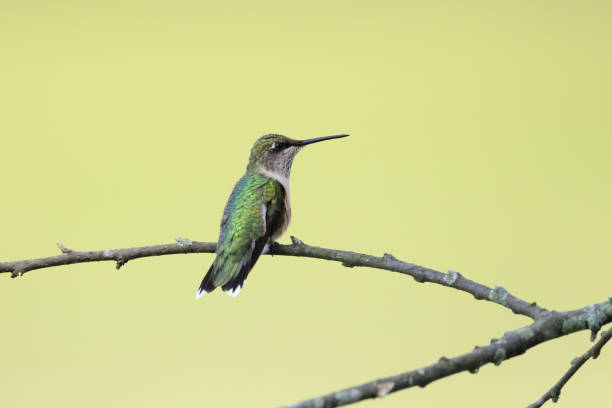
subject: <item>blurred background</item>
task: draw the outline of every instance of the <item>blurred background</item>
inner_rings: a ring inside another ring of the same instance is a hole
[[[170,243],[178,236],[203,241],[216,241],[222,209],[236,180],[243,174],[253,140],[272,131],[300,139],[347,132],[352,137],[310,147],[297,155],[292,174],[293,221],[283,243],[293,234],[309,244],[381,255],[386,251],[401,259],[445,271],[452,269],[489,286],[500,285],[519,297],[561,311],[607,300],[612,282],[610,270],[612,107],[612,7],[609,2],[372,1],[246,2],[146,1],[3,1],[0,7],[0,119],[2,192],[0,259],[6,261],[57,254],[56,241],[78,251]],[[385,271],[345,267],[329,261],[262,256],[236,300],[218,291],[196,302],[194,293],[214,255],[194,254],[135,260],[116,271],[113,263],[83,264],[31,272],[19,280],[0,275],[2,406],[57,407],[277,406],[425,365],[469,351],[530,322],[496,305],[475,300],[469,295]],[[590,344],[585,331],[540,346],[499,366],[484,366],[478,375],[459,374],[432,384],[361,403],[359,407],[526,406],[546,391]],[[584,367],[564,388],[559,406],[575,407],[607,401],[612,368],[612,348]]]

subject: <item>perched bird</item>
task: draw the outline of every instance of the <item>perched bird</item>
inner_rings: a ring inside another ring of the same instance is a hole
[[[221,221],[219,238],[217,243],[216,258],[202,281],[196,293],[196,299],[220,286],[225,291],[233,298],[238,295],[249,273],[266,246],[270,248],[275,239],[282,235],[288,227],[291,217],[289,193],[289,179],[292,163],[296,154],[305,146],[312,143],[349,136],[344,134],[303,140],[295,140],[279,134],[268,134],[259,138],[252,148],[246,173],[236,184],[225,207]]]

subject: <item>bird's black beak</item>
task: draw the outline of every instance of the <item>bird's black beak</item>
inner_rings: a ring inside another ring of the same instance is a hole
[[[298,146],[303,146],[314,143],[326,140],[334,139],[339,138],[343,138],[349,136],[348,134],[339,134],[341,135],[337,135],[321,137],[303,140],[298,143]]]

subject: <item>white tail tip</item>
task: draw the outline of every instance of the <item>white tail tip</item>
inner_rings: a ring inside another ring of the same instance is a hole
[[[198,290],[195,297],[196,300],[200,298],[206,294],[208,293],[202,289],[198,289]]]
[[[240,292],[242,287],[241,285],[235,288],[229,289],[227,292],[228,295],[235,298]]]

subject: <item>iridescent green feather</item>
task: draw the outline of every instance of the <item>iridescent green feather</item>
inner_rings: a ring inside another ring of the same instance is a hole
[[[283,192],[282,187],[277,181],[255,172],[248,171],[237,183],[225,207],[221,223],[221,231],[218,244],[217,256],[214,266],[214,277],[213,282],[215,286],[222,286],[235,279],[244,267],[254,263],[253,258],[257,258],[260,254],[253,252],[264,248],[256,248],[257,241],[270,236],[271,231],[267,231],[265,215],[271,210],[275,211],[282,210]]]

